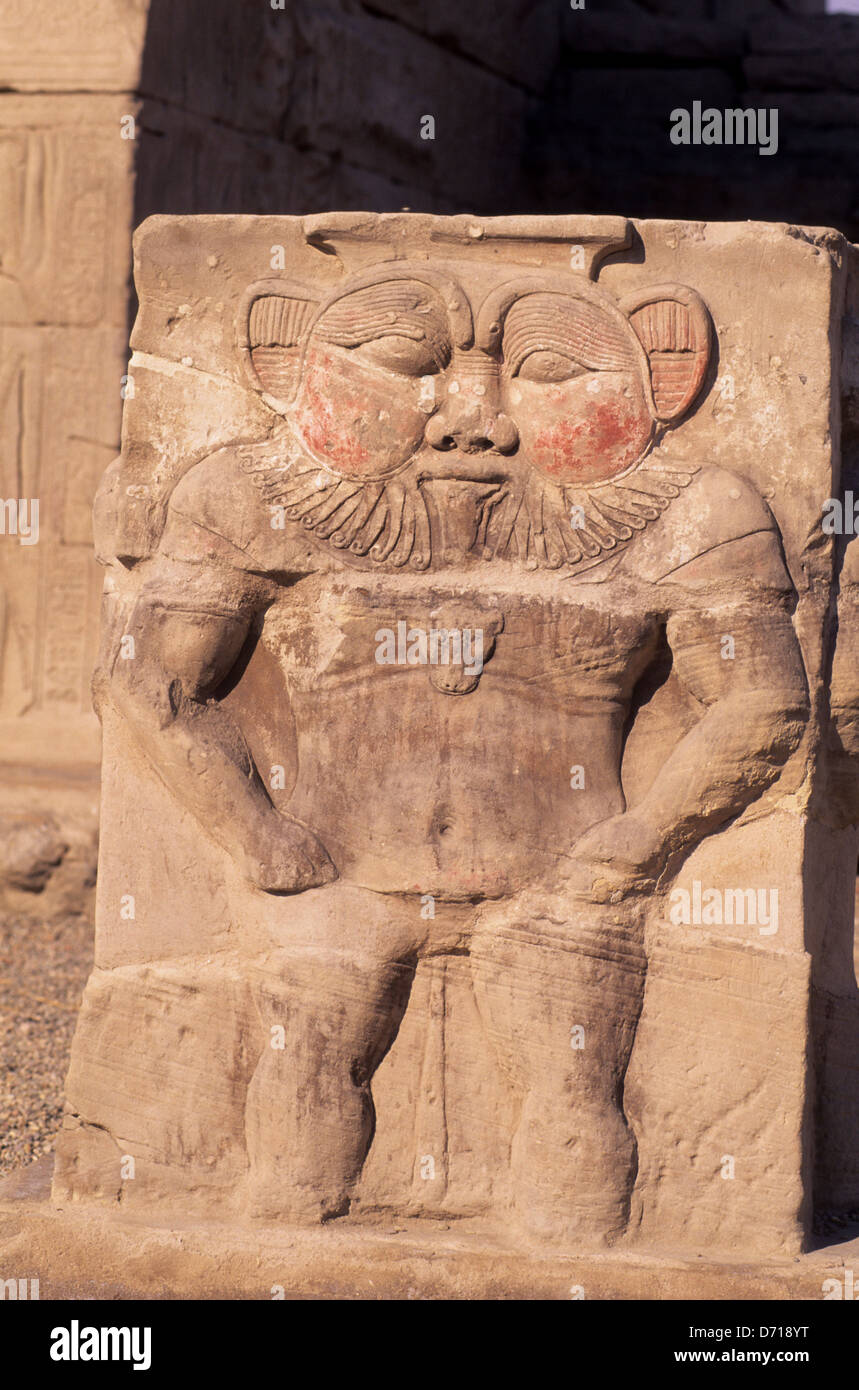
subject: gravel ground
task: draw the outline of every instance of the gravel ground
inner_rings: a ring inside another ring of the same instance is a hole
[[[62,1117],[64,1080],[68,1066],[70,1047],[81,995],[93,962],[93,925],[84,915],[68,915],[47,920],[27,915],[0,916],[0,1174],[7,1173],[52,1151]]]

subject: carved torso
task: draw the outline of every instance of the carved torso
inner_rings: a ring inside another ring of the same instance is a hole
[[[620,770],[625,728],[636,683],[654,658],[668,614],[678,601],[694,603],[696,558],[713,548],[771,528],[772,519],[751,488],[719,470],[704,470],[624,546],[602,552],[598,563],[573,573],[441,547],[421,572],[406,564],[394,568],[334,547],[292,517],[281,521],[236,456],[229,468],[223,456],[193,470],[175,493],[161,551],[233,586],[237,572],[275,579],[249,666],[230,698],[260,767],[283,766],[285,785],[276,803],[320,833],[344,877],[381,890],[431,892],[446,898],[507,892],[535,874],[545,875],[588,826],[624,809]],[[447,666],[408,657],[408,634],[442,629],[483,633],[482,670],[468,679]],[[393,660],[379,661],[380,632],[394,636]],[[584,767],[584,786],[571,788],[572,768]]]

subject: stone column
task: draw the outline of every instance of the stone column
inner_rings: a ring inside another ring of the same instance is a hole
[[[135,90],[143,41],[146,6],[113,0],[46,8],[10,0],[0,17],[0,449],[0,496],[8,509],[22,500],[24,525],[34,518],[31,535],[12,534],[8,520],[0,539],[0,775],[3,811],[18,815],[54,814],[64,834],[85,838],[94,831],[98,793],[99,731],[91,708],[90,679],[96,650],[100,577],[92,555],[91,506],[98,480],[118,450],[122,379],[126,369],[133,188]]]

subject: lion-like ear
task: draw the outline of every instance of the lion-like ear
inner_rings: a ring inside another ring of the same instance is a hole
[[[318,297],[298,283],[277,279],[257,281],[247,289],[242,299],[237,316],[237,342],[244,369],[252,386],[272,408],[282,413],[287,409],[297,389],[304,342],[318,306]]]
[[[646,353],[650,366],[653,399],[658,419],[665,423],[678,420],[690,407],[700,391],[711,359],[712,345],[712,324],[708,310],[699,295],[687,286],[666,283],[632,294],[620,301],[619,307],[627,316]]]

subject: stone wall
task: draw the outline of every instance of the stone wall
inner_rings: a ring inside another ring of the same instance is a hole
[[[531,130],[530,178],[542,206],[563,210],[574,206],[706,220],[757,218],[836,227],[852,240],[859,238],[859,17],[823,15],[822,5],[761,3],[643,5],[624,0],[610,0],[564,16],[563,40],[558,61]],[[673,145],[668,138],[670,112],[698,100],[705,107],[778,109],[778,152],[768,157],[749,147]]]
[[[39,887],[67,844],[78,889],[91,871],[98,796],[98,728],[90,708],[89,681],[95,653],[102,577],[92,555],[90,505],[97,481],[117,449],[121,409],[120,382],[126,357],[130,228],[133,220],[134,142],[120,138],[122,117],[134,113],[138,63],[146,19],[144,6],[109,0],[57,7],[12,0],[0,11],[0,495],[17,516],[0,537],[0,777],[3,816],[11,815],[15,829],[3,835],[1,875],[15,897],[21,883]]]
[[[140,86],[145,104],[137,189],[137,220],[151,212],[257,211],[298,213],[335,207],[483,213],[591,210],[706,219],[757,218],[834,226],[854,240],[859,236],[859,153],[854,135],[859,107],[859,18],[826,15],[815,0],[702,0],[684,5],[667,0],[590,0],[582,11],[560,0],[428,4],[425,0],[287,2],[284,11],[267,11],[257,0],[231,7],[151,0]],[[778,107],[780,144],[774,158],[745,147],[674,147],[668,138],[671,110],[697,101],[718,107]],[[421,119],[433,117],[433,139]]]

